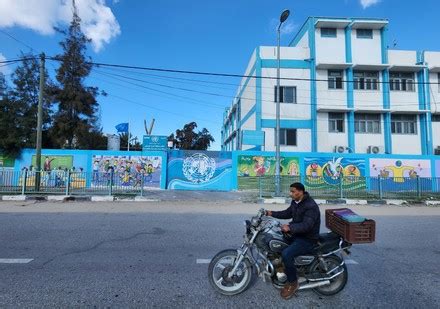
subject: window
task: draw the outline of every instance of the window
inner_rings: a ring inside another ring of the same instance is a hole
[[[390,90],[393,91],[407,91],[411,92],[415,91],[414,82],[414,73],[395,72],[391,72],[390,75]]]
[[[373,33],[372,29],[357,29],[356,32],[357,38],[368,39],[372,39],[373,37]]]
[[[328,88],[331,89],[343,89],[343,81],[342,83],[343,76],[343,72],[340,70],[329,70],[328,73]]]
[[[438,90],[440,93],[440,73],[438,73]]]
[[[297,103],[296,94],[296,87],[286,86],[280,86],[280,98],[281,98],[280,102],[283,103]],[[277,102],[277,88],[275,85],[274,90],[275,94],[274,95],[274,102]]]
[[[327,37],[336,38],[337,36],[337,29],[335,28],[321,28],[321,37]]]
[[[393,134],[417,134],[417,116],[415,115],[396,114],[392,114],[391,117],[391,130]]]
[[[377,133],[381,133],[381,115],[379,114],[355,114],[355,132],[358,133],[371,133],[375,134]]]
[[[354,89],[359,90],[378,90],[379,88],[379,73],[377,72],[369,72],[355,71],[354,74]]]
[[[280,129],[280,145],[289,146],[297,146],[297,130],[295,129]]]
[[[431,119],[432,122],[440,122],[440,114],[432,114]]]
[[[338,133],[343,133],[344,131],[344,113],[329,113],[329,132]]]

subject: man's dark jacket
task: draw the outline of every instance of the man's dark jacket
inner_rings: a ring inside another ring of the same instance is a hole
[[[301,202],[297,204],[292,200],[290,207],[283,211],[272,211],[272,217],[280,219],[293,219],[289,224],[290,228],[290,233],[296,236],[304,237],[305,238],[316,241],[319,239],[320,221],[320,212],[319,207],[314,200],[310,196],[306,191]]]

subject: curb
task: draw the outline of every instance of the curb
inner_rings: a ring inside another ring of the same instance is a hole
[[[288,204],[288,202],[286,198],[259,198],[257,201],[258,204]]]
[[[29,197],[25,195],[3,195],[1,198],[2,201],[24,201],[29,200]]]
[[[113,196],[91,196],[91,199],[89,199],[93,202],[111,202],[115,201],[115,197]]]
[[[427,206],[435,206],[439,205],[440,207],[440,200],[428,200],[430,201],[425,201],[424,205],[425,204]]]
[[[407,205],[408,203],[407,201],[403,200],[387,199],[385,201],[387,205],[397,205],[395,206]]]

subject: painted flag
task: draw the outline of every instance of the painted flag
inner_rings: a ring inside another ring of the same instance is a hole
[[[118,133],[119,132],[123,132],[128,133],[128,125],[130,124],[126,123],[121,123],[115,126],[115,127]]]

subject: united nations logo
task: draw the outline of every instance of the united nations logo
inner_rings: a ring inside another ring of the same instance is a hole
[[[209,181],[213,176],[216,169],[216,165],[215,160],[202,153],[198,153],[186,158],[183,163],[183,167],[182,170],[185,177],[190,181],[194,183],[201,183]]]
[[[151,138],[151,140],[153,143],[157,143],[159,140],[160,139],[156,136],[155,136]]]

